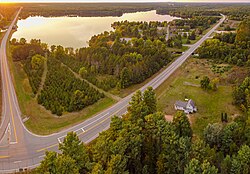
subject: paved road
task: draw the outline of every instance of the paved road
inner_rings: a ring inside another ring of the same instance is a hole
[[[97,137],[100,132],[109,128],[110,120],[113,115],[121,115],[126,112],[132,94],[121,100],[116,104],[97,115],[81,123],[66,130],[47,136],[41,136],[33,134],[26,129],[21,119],[21,114],[9,69],[6,54],[6,45],[12,28],[21,10],[21,8],[2,41],[0,50],[2,83],[3,101],[3,120],[0,129],[0,142],[2,146],[0,146],[0,173],[8,173],[17,171],[21,168],[33,168],[37,166],[43,158],[45,150],[51,150],[58,151],[58,143],[62,142],[68,131],[75,131],[83,142],[88,143]],[[225,15],[213,29],[212,29],[200,40],[189,48],[186,52],[170,65],[161,73],[147,84],[143,86],[140,90],[144,91],[148,86],[152,86],[154,89],[161,85],[176,69],[182,65],[186,60],[211,34],[225,19]]]

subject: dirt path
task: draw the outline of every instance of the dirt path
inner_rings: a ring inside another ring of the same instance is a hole
[[[106,96],[115,100],[115,101],[119,101],[123,98],[121,98],[110,93],[105,91],[104,90],[99,88],[85,79],[83,79],[80,75],[76,73],[70,68],[66,65],[61,62],[61,64],[69,69],[75,76],[77,78],[84,81],[90,85],[92,87],[102,93]]]
[[[44,61],[44,70],[42,76],[41,82],[39,88],[37,92],[36,97],[36,99],[38,95],[39,95],[43,88],[46,78],[48,70],[47,63],[47,61],[48,60]]]

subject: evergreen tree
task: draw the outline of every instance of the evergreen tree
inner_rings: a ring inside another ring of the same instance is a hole
[[[179,111],[174,115],[173,120],[173,124],[175,128],[177,135],[182,136],[192,137],[192,130],[190,124],[190,123],[187,116],[184,112],[180,111]]]
[[[88,153],[85,146],[84,146],[83,142],[80,141],[76,134],[77,133],[71,132],[70,131],[64,139],[62,144],[61,142],[59,145],[59,150],[61,150],[63,155],[71,157],[74,161],[75,160],[76,165],[78,166],[81,172],[85,172],[89,170],[90,168],[90,161]]]

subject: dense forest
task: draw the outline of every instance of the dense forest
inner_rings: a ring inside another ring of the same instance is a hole
[[[98,101],[101,98],[105,96],[100,93],[95,89],[89,86],[87,83],[76,78],[72,72],[66,67],[61,65],[62,64],[53,57],[49,57],[47,61],[48,61],[48,70],[47,77],[45,83],[41,92],[38,96],[38,103],[43,105],[44,107],[52,112],[52,114],[62,115],[63,111],[69,112],[82,110],[85,106],[91,105]]]
[[[12,39],[11,43],[12,49],[12,53],[13,61],[20,62],[23,66],[23,68],[26,73],[29,80],[30,85],[34,94],[37,94],[39,88],[42,87],[41,93],[39,93],[37,99],[38,103],[42,105],[53,114],[60,116],[65,112],[70,112],[77,111],[81,110],[87,106],[92,105],[100,99],[104,97],[104,94],[100,93],[95,89],[91,87],[85,82],[81,80],[76,78],[72,72],[66,67],[61,64],[58,57],[62,57],[62,54],[64,54],[64,48],[59,46],[55,47],[55,51],[51,52],[47,49],[47,45],[43,43],[39,40],[33,39],[29,43],[23,38],[18,41],[16,39]],[[45,81],[43,87],[41,83],[42,77],[44,72],[44,68],[47,64],[48,70]]]
[[[168,64],[174,58],[168,50],[168,47],[182,48],[182,37],[178,37],[181,35],[172,36],[168,41],[166,39],[168,22],[137,22],[119,21],[112,24],[114,31],[108,32],[106,31],[98,35],[94,35],[89,42],[89,47],[78,49],[74,51],[68,48],[57,58],[75,72],[80,74],[80,70],[85,69],[83,77],[100,88],[105,90],[109,90],[115,87],[120,88],[126,88],[134,84],[140,83],[158,71],[164,66]],[[190,26],[189,31],[194,34],[190,34],[190,40],[195,40],[196,35],[202,34],[202,32],[216,22],[220,18],[216,17],[196,17],[183,22],[179,20],[174,21],[173,25],[181,28],[185,23],[185,26]],[[195,30],[199,30],[199,33],[195,33]],[[54,50],[55,46],[52,46],[51,50]]]
[[[152,88],[148,88],[144,93],[138,92],[133,96],[127,113],[121,117],[113,117],[111,122],[110,129],[101,133],[97,139],[89,145],[85,145],[80,141],[75,133],[69,133],[62,143],[59,144],[59,149],[62,153],[50,152],[46,152],[46,156],[39,167],[37,168],[36,173],[49,173],[53,174],[62,173],[79,173],[83,174],[88,173],[96,174],[121,173],[141,173],[145,174],[149,173],[170,174],[174,173],[195,174],[215,174],[219,173],[226,174],[246,174],[250,172],[250,140],[249,135],[250,131],[249,118],[247,114],[237,117],[234,121],[210,124],[205,128],[203,138],[199,139],[194,137],[188,118],[183,112],[177,112],[174,116],[172,122],[166,121],[164,115],[156,111],[156,99],[155,94]]]
[[[236,65],[241,66],[245,65],[249,66],[250,64],[250,19],[247,19],[240,23],[239,28],[238,28],[236,33],[228,33],[218,34],[213,37],[213,39],[205,41],[205,43],[198,49],[197,53],[198,53],[200,58],[212,59],[217,62],[221,63],[225,62],[227,63]]]
[[[159,33],[157,29],[158,26],[167,26],[166,22],[132,22],[125,21],[121,22],[116,22],[112,25],[116,31],[106,32],[93,36],[89,42],[89,47],[79,49],[74,52],[69,50],[65,51],[57,58],[78,74],[82,67],[86,70],[84,77],[92,83],[105,90],[108,90],[115,87],[125,88],[133,84],[136,84],[142,82],[147,78],[151,76],[158,71],[164,66],[168,64],[173,58],[167,48],[166,43],[165,34],[161,32]],[[103,76],[102,80],[98,79],[98,76]],[[126,41],[126,37],[130,37],[128,41]]]

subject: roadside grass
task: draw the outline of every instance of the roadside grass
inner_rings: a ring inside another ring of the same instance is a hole
[[[222,112],[226,112],[230,117],[236,114],[240,114],[240,112],[236,106],[232,105],[232,93],[233,89],[232,85],[227,84],[219,85],[217,91],[205,91],[199,87],[199,83],[203,76],[207,76],[211,79],[220,77],[220,75],[213,73],[211,69],[211,65],[205,60],[193,59],[195,58],[189,58],[187,62],[186,62],[168,79],[158,88],[156,89],[158,108],[158,110],[163,112],[168,115],[172,115],[176,113],[174,107],[174,103],[178,100],[184,101],[186,98],[194,100],[198,108],[198,112],[194,114],[191,114],[192,126],[195,135],[202,136],[204,128],[210,123],[220,122]]]
[[[22,64],[19,62],[13,62],[10,53],[9,43],[7,46],[8,52],[8,57],[13,81],[17,95],[20,108],[22,112],[22,117],[29,117],[29,120],[25,122],[25,126],[32,132],[41,135],[45,135],[57,132],[61,130],[81,122],[86,119],[109,107],[115,103],[115,101],[107,97],[100,100],[94,104],[85,108],[81,112],[67,113],[60,117],[51,114],[51,112],[46,110],[45,108],[38,104],[33,93],[29,84],[28,78],[22,67]]]
[[[178,49],[179,48],[174,48],[168,47],[168,50],[171,52],[182,52],[187,50],[190,48],[187,46],[182,46],[182,48]]]

